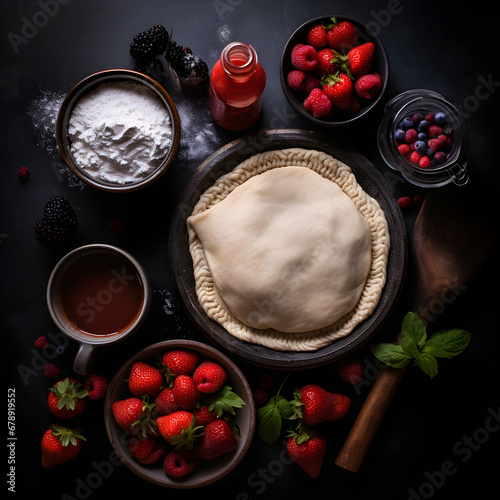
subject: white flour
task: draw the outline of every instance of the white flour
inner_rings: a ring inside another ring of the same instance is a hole
[[[116,184],[127,184],[144,179],[153,173],[165,157],[172,143],[172,129],[169,115],[162,102],[150,89],[138,83],[130,82],[111,82],[102,84],[78,101],[70,117],[68,134],[71,142],[71,151],[80,168],[94,178]]]

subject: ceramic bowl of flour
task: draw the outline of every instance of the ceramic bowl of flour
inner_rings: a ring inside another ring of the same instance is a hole
[[[180,122],[176,107],[168,93],[157,81],[139,72],[126,69],[111,69],[92,74],[73,87],[62,103],[57,120],[57,141],[62,157],[73,174],[86,183],[104,191],[115,192],[126,192],[136,190],[151,184],[165,172],[174,160],[180,142]]]

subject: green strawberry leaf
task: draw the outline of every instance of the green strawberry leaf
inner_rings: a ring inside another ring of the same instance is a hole
[[[245,402],[234,392],[230,386],[223,386],[220,390],[212,394],[208,394],[203,398],[210,411],[214,411],[218,418],[221,418],[224,414],[235,415],[235,408],[240,408],[245,405]]]
[[[281,432],[282,418],[287,418],[293,414],[293,411],[288,401],[282,396],[278,395],[269,399],[268,403],[257,410],[257,419],[258,423],[257,430],[262,439],[267,443],[271,445],[277,441]]]

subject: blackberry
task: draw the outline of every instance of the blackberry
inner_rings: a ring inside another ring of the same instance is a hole
[[[70,228],[74,227],[76,224],[76,215],[68,200],[61,196],[55,196],[50,198],[45,206],[43,218],[48,224],[56,224]]]
[[[166,57],[170,62],[179,77],[183,78],[204,80],[208,78],[209,72],[207,64],[198,56],[194,56],[192,50],[188,47],[184,47],[171,40],[167,52]]]
[[[36,240],[44,247],[55,247],[62,243],[72,234],[77,223],[77,218],[69,202],[63,196],[51,197],[45,206],[43,216],[41,220],[37,221],[34,228]]]
[[[134,36],[132,44],[130,46],[130,55],[134,58],[140,61],[151,61],[156,56],[164,53],[167,47],[169,36],[167,31],[162,25],[155,25],[147,31],[142,32]]]

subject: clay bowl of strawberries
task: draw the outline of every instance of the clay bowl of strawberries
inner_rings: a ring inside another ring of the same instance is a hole
[[[132,472],[149,482],[160,486],[179,489],[197,488],[214,482],[226,475],[237,466],[249,448],[255,429],[255,406],[252,392],[245,377],[236,364],[217,350],[202,343],[188,340],[169,340],[152,345],[142,350],[129,359],[115,375],[109,386],[105,402],[105,427],[112,447],[121,460]]]
[[[297,29],[288,40],[283,51],[280,67],[280,78],[283,91],[291,106],[302,116],[311,122],[321,126],[338,127],[352,124],[369,113],[379,102],[386,88],[389,76],[389,66],[387,54],[379,38],[364,24],[354,19],[342,16],[325,16],[309,20]]]

